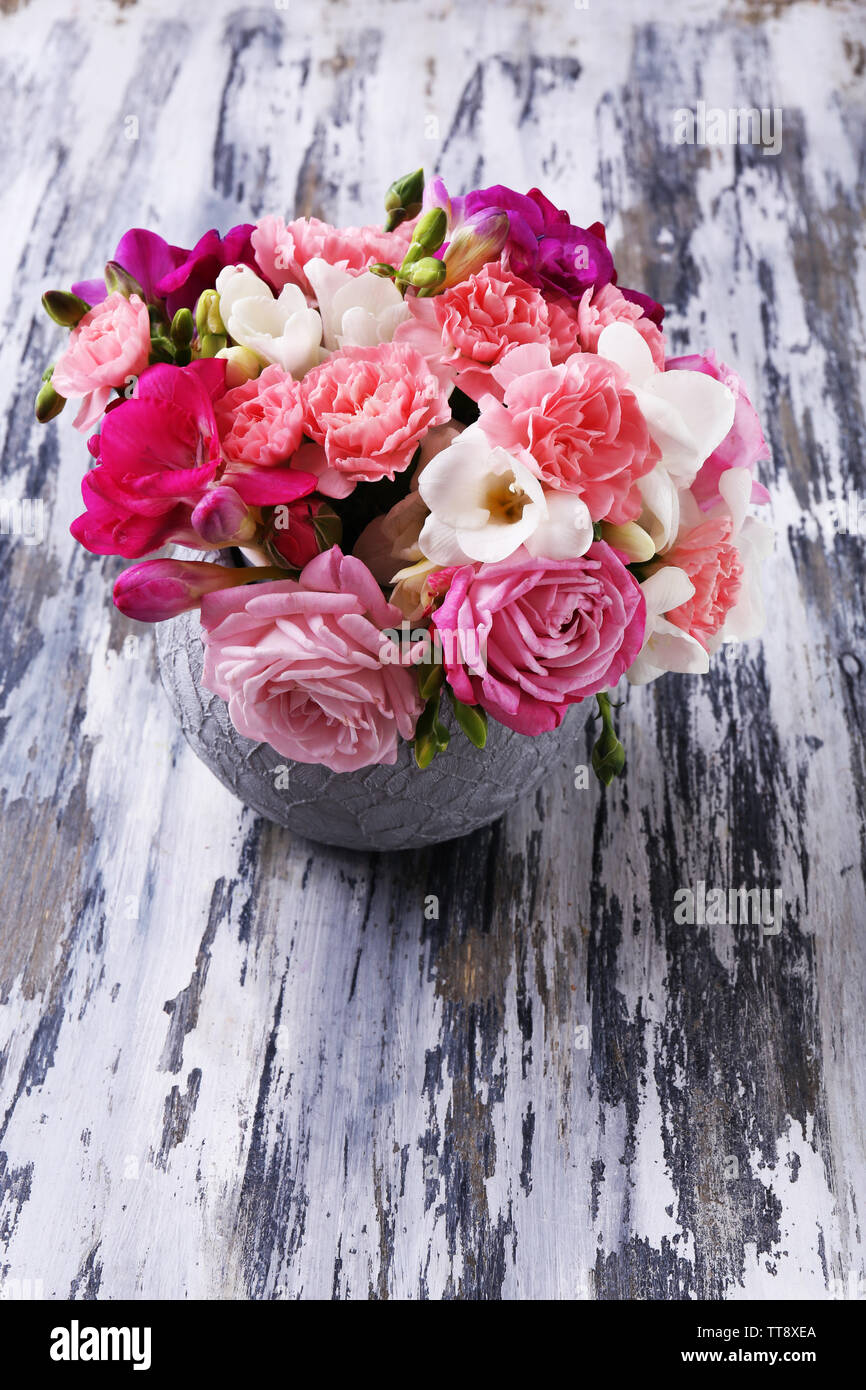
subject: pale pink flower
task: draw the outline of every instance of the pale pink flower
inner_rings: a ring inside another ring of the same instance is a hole
[[[734,607],[742,586],[743,566],[737,547],[732,543],[732,521],[728,518],[720,517],[705,521],[680,538],[677,543],[665,556],[665,563],[676,567],[684,572],[694,587],[694,593],[684,602],[666,613],[667,620],[682,629],[706,647],[710,638],[721,630],[729,611]]]
[[[60,396],[84,399],[74,422],[76,428],[85,432],[94,425],[107,406],[113,388],[121,387],[131,378],[136,378],[148,365],[150,350],[150,325],[147,307],[136,293],[128,299],[116,291],[91,309],[71,332],[67,346],[54,367],[51,383]]]
[[[599,336],[604,328],[615,322],[624,322],[632,325],[645,341],[650,350],[653,362],[659,371],[665,370],[665,344],[662,330],[649,318],[644,316],[641,306],[628,300],[616,286],[608,284],[599,289],[587,289],[581,296],[577,310],[580,346],[585,352],[597,352]]]
[[[585,503],[593,520],[605,519],[619,525],[635,519],[643,508],[637,481],[651,470],[659,455],[624,372],[614,364],[591,353],[575,353],[558,367],[551,364],[549,352],[541,346],[514,348],[492,372],[504,390],[503,405],[486,400],[479,422],[491,442],[509,451],[526,450],[534,462],[536,474],[546,487],[576,493]]]
[[[267,467],[287,460],[299,446],[303,432],[303,411],[299,384],[277,364],[271,364],[259,376],[230,390],[216,403],[215,411],[224,457],[231,462]]]
[[[271,745],[281,755],[301,763],[322,765],[335,772],[349,772],[376,764],[394,764],[400,738],[411,739],[422,706],[413,670],[399,664],[398,650],[383,637],[384,630],[399,628],[403,614],[386,600],[365,564],[334,547],[308,562],[297,581],[288,579],[210,593],[202,598],[205,656],[202,685],[226,701],[233,724],[244,737]]]
[[[312,302],[314,291],[304,272],[307,262],[315,257],[353,274],[360,274],[372,263],[383,262],[399,265],[404,257],[411,235],[411,226],[404,224],[391,234],[373,226],[337,228],[316,218],[299,218],[287,223],[281,218],[269,215],[260,220],[252,234],[251,240],[257,263],[266,278],[278,289],[288,283],[298,285]]]
[[[430,429],[451,418],[446,394],[419,352],[407,344],[383,343],[372,348],[344,348],[306,376],[301,386],[306,433],[325,450],[321,455],[305,447],[297,465],[317,474],[319,491],[330,497],[346,497],[359,482],[372,482],[384,477],[392,479],[409,465],[419,443]]]
[[[551,336],[547,304],[539,291],[506,270],[499,262],[487,264],[463,282],[433,297],[408,299],[411,317],[395,331],[395,340],[410,343],[425,355],[432,369],[440,361],[462,391],[477,400],[488,391],[501,396],[501,390],[490,371],[509,349],[521,344],[534,343],[550,344]]]

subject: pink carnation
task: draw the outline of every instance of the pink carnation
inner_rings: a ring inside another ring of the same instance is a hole
[[[615,322],[625,322],[633,326],[644,339],[650,350],[654,364],[662,372],[665,368],[664,337],[662,331],[649,317],[645,317],[641,305],[631,301],[613,284],[608,284],[599,289],[587,289],[580,298],[577,312],[580,346],[587,352],[596,352],[600,335],[604,328]]]
[[[318,455],[305,447],[299,465],[319,475],[318,490],[330,497],[346,497],[359,482],[372,482],[384,477],[391,479],[409,465],[418,445],[429,429],[451,418],[446,394],[419,352],[406,344],[386,343],[366,348],[350,347],[334,353],[327,362],[309,372],[301,384],[306,433],[325,450]]]
[[[58,393],[67,398],[85,397],[74,421],[75,427],[83,431],[89,430],[102,414],[110,399],[112,388],[123,386],[129,377],[137,377],[148,365],[150,350],[150,324],[147,307],[136,293],[128,299],[116,291],[88,311],[72,331],[66,348],[56,363],[52,377],[52,384]]]
[[[730,542],[732,526],[728,517],[703,522],[678,541],[674,548],[665,554],[665,563],[676,566],[685,571],[695,588],[693,596],[684,603],[666,613],[665,617],[704,645],[722,628],[728,613],[734,605],[741,591],[744,569],[737,547]]]
[[[244,737],[268,743],[280,754],[301,763],[321,764],[336,772],[348,772],[376,764],[395,763],[399,737],[411,739],[422,705],[413,671],[382,656],[387,646],[382,630],[399,626],[403,614],[386,600],[365,564],[333,547],[308,563],[297,581],[289,579],[208,593],[202,600],[202,623],[205,630],[204,686],[226,701],[233,724]]]
[[[475,399],[488,392],[501,395],[501,390],[490,373],[492,368],[511,347],[529,343],[551,344],[548,307],[540,292],[496,263],[487,264],[459,284],[431,298],[408,298],[411,318],[398,327],[394,338],[417,347],[432,365],[441,360],[456,378],[459,388]]]
[[[763,434],[759,418],[746,392],[744,384],[738,374],[723,363],[718,363],[713,351],[703,355],[697,354],[668,359],[667,368],[702,372],[721,382],[731,390],[735,399],[734,422],[728,434],[715,451],[705,460],[692,485],[691,490],[703,511],[707,511],[720,501],[719,480],[723,472],[732,467],[743,467],[753,470],[758,462],[770,458],[770,451]],[[752,484],[751,503],[765,503],[769,501],[769,492],[755,479]]]
[[[372,263],[401,264],[412,232],[405,224],[391,234],[373,226],[337,228],[316,218],[300,218],[286,223],[283,219],[268,215],[261,219],[252,234],[252,244],[258,265],[267,279],[279,289],[287,283],[297,284],[311,300],[316,296],[303,270],[307,262],[317,257],[354,274],[362,273]]]
[[[597,542],[579,559],[557,560],[530,557],[522,548],[503,562],[456,569],[444,601],[431,620],[442,637],[447,681],[463,703],[478,704],[501,723],[522,734],[536,735],[559,726],[569,705],[615,684],[636,658],[644,640],[645,604],[639,585],[607,543]]]
[[[653,468],[659,454],[624,372],[614,363],[590,353],[576,353],[560,365],[552,366],[548,350],[540,347],[514,348],[493,373],[504,388],[503,405],[485,401],[480,422],[492,444],[511,450],[526,449],[534,461],[537,475],[547,487],[576,493],[583,498],[593,519],[623,524],[638,517],[643,504],[636,482]]]
[[[228,391],[216,407],[216,417],[221,437],[223,454],[228,461],[268,468],[288,459],[298,447],[303,433],[303,407],[301,403],[299,384],[278,365],[272,364],[264,369],[260,376]]]

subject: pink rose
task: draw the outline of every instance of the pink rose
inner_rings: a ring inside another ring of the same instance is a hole
[[[616,364],[590,353],[575,353],[559,366],[552,366],[549,353],[541,347],[513,348],[493,372],[504,388],[503,405],[485,400],[479,422],[492,443],[512,451],[523,448],[531,454],[538,477],[547,487],[577,493],[585,501],[593,520],[607,519],[618,525],[636,519],[643,507],[637,481],[651,470],[660,455],[625,374]]]
[[[744,467],[752,471],[758,462],[769,459],[770,451],[763,434],[758,415],[747,395],[744,384],[738,374],[724,364],[717,361],[713,351],[703,355],[697,354],[668,359],[667,368],[702,372],[721,382],[731,390],[735,399],[734,422],[728,434],[719,446],[703,463],[690,489],[703,510],[708,511],[721,500],[718,482],[723,472],[732,467]],[[769,503],[769,493],[756,479],[752,484],[751,503]]]
[[[308,373],[301,384],[306,433],[325,450],[317,455],[305,446],[295,463],[318,475],[318,490],[329,497],[346,497],[359,482],[373,482],[385,477],[392,479],[409,465],[418,445],[429,429],[451,418],[446,394],[418,351],[405,344],[385,343],[369,348],[348,347],[332,354],[328,361]]]
[[[454,570],[445,600],[431,619],[442,637],[447,679],[458,698],[465,703],[479,704],[500,722],[519,733],[535,735],[559,726],[569,705],[614,685],[635,659],[644,641],[645,604],[639,585],[607,543],[596,542],[582,558],[565,560],[532,559],[523,548],[502,562]]]
[[[694,528],[665,555],[665,563],[682,569],[695,587],[694,595],[682,604],[666,613],[665,617],[706,647],[709,641],[723,626],[728,613],[734,605],[741,591],[744,569],[737,547],[730,541],[732,526],[729,518],[706,520]]]
[[[662,372],[665,368],[665,356],[664,337],[662,331],[650,318],[645,316],[641,304],[629,301],[615,285],[609,284],[599,289],[588,289],[581,296],[577,310],[580,344],[585,352],[596,352],[600,335],[604,328],[615,322],[625,322],[631,324],[644,339],[650,350],[654,364]]]
[[[59,394],[67,398],[85,397],[73,424],[81,431],[89,430],[102,414],[109,401],[112,389],[124,385],[129,377],[137,377],[148,365],[150,350],[150,324],[147,307],[136,293],[127,300],[121,293],[115,292],[88,311],[72,331],[66,348],[56,363],[52,377],[52,385]]]
[[[539,291],[505,269],[498,262],[487,264],[459,284],[431,298],[411,298],[407,300],[412,317],[397,328],[394,340],[410,343],[422,352],[432,366],[435,360],[440,360],[456,379],[458,387],[475,400],[488,391],[501,396],[501,390],[490,370],[511,347],[528,343],[551,344],[548,307]]]
[[[348,772],[376,764],[395,763],[399,737],[411,739],[422,705],[412,670],[382,659],[385,629],[399,627],[402,614],[385,600],[374,578],[360,561],[334,547],[309,562],[297,581],[288,579],[206,594],[202,601],[205,653],[202,685],[226,701],[233,724],[244,737],[270,744],[279,754],[298,762],[323,765],[335,772]]]
[[[353,274],[360,274],[372,263],[383,262],[400,265],[412,234],[410,228],[404,224],[394,233],[385,233],[378,227],[336,228],[316,218],[300,218],[286,223],[283,219],[268,215],[261,219],[252,234],[252,245],[258,265],[267,279],[279,289],[289,282],[298,285],[311,301],[316,296],[303,270],[307,262],[318,257]]]

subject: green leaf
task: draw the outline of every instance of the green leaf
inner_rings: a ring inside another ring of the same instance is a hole
[[[486,745],[488,730],[488,722],[486,712],[478,707],[465,704],[459,700],[451,692],[451,699],[456,721],[463,732],[473,745],[482,750]]]
[[[441,690],[444,680],[444,669],[441,665],[419,665],[418,670],[418,686],[421,697],[426,701],[430,700],[435,694]]]

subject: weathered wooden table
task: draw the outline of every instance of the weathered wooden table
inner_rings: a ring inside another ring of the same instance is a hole
[[[4,1],[1,17],[4,451],[3,499],[41,502],[43,526],[3,536],[2,937],[0,944],[0,1277],[6,1297],[603,1298],[863,1297],[864,1116],[864,632],[863,290],[864,24],[856,5],[800,3],[544,4],[280,3],[240,9],[210,0]],[[126,226],[146,223],[180,244],[271,209],[373,221],[390,178],[422,162],[456,187],[539,183],[579,221],[606,220],[624,283],[643,285],[667,303],[674,350],[713,345],[750,383],[771,442],[776,552],[767,574],[768,633],[702,681],[674,677],[630,693],[618,719],[630,753],[627,779],[606,793],[573,785],[594,733],[581,733],[558,779],[489,832],[415,856],[357,856],[304,844],[241,809],[185,748],[156,679],[152,633],[121,619],[110,603],[118,563],[90,557],[69,538],[86,454],[67,417],[42,430],[32,420],[34,385],[60,338],[37,304],[41,289],[97,272]],[[781,930],[676,924],[674,894],[698,885],[762,885],[783,893]],[[783,146],[674,144],[677,109],[779,108]]]

